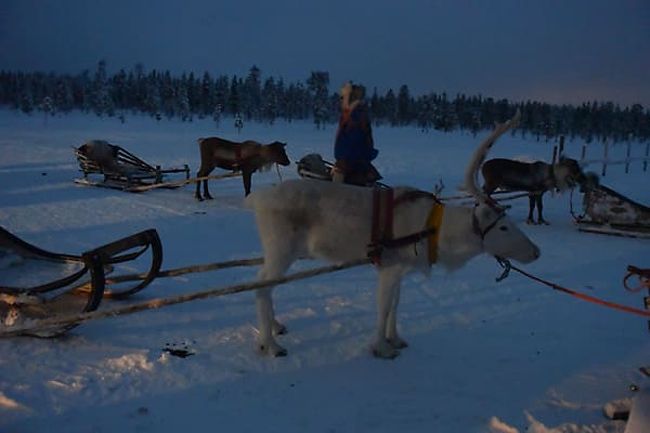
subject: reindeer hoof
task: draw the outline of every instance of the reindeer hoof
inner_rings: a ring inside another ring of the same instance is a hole
[[[260,354],[269,356],[274,357],[283,357],[287,356],[288,352],[286,349],[274,342],[267,344],[259,343],[258,350]]]
[[[212,200],[213,198],[211,195],[207,194],[203,197],[208,200]]]
[[[195,195],[195,199],[200,202],[204,201],[203,197],[202,197],[199,195]]]
[[[287,327],[281,323],[276,321],[273,322],[272,328],[274,335],[284,335],[288,333]]]
[[[403,349],[408,347],[409,346],[407,342],[399,337],[393,337],[395,338],[390,338],[388,339],[388,343],[395,349]]]
[[[372,353],[375,357],[383,359],[393,359],[399,356],[400,352],[390,344],[385,339],[383,342],[377,343],[372,346]]]
[[[538,222],[539,225],[550,225],[550,223],[543,219],[540,219]]]
[[[535,224],[534,220],[529,218],[529,219],[526,220],[526,224],[531,225],[535,225]]]

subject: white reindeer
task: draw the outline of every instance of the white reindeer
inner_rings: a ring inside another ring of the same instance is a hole
[[[373,190],[368,188],[308,179],[286,181],[273,188],[253,193],[247,200],[254,210],[264,255],[264,264],[258,275],[261,280],[281,277],[293,262],[300,258],[309,257],[338,263],[365,258],[370,241],[373,209]],[[539,258],[540,250],[476,184],[477,172],[489,149],[499,136],[512,127],[516,119],[499,125],[476,150],[465,174],[465,186],[477,200],[475,207],[445,206],[439,233],[436,263],[450,270],[459,269],[471,258],[484,252],[495,256],[527,263]],[[377,267],[378,274],[376,335],[372,348],[373,355],[383,358],[395,358],[407,344],[397,333],[396,313],[399,300],[401,278],[410,271],[419,270],[429,275],[430,267],[427,252],[427,238],[415,241],[411,245],[385,250]],[[410,194],[413,200],[403,200],[394,208],[393,231],[395,239],[424,231],[431,210],[436,201],[434,195],[404,187],[394,189],[395,201]],[[259,329],[258,348],[262,353],[274,356],[285,356],[288,352],[276,342],[274,335],[285,333],[286,328],[275,320],[271,287],[257,290],[256,301]]]

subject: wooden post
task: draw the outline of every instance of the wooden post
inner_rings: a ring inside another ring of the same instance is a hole
[[[584,144],[582,145],[581,154],[581,161],[584,161],[586,157],[586,144]]]
[[[564,144],[565,138],[562,134],[559,139],[559,146],[558,157],[561,158],[564,156]]]
[[[648,159],[650,155],[650,142],[647,142],[646,145],[645,154],[645,158],[643,166],[643,171],[645,172],[647,171],[648,163]]]
[[[552,157],[551,164],[555,164],[556,162],[558,149],[557,145],[553,147],[553,152]]]
[[[627,175],[629,172],[630,159],[631,149],[631,145],[629,141],[627,143],[626,155],[625,172]]]
[[[604,142],[604,155],[602,169],[601,176],[604,177],[606,176],[607,163],[609,147],[609,143],[606,139]]]

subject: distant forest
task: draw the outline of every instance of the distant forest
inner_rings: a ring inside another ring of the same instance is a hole
[[[317,129],[337,121],[339,115],[338,88],[331,92],[328,72],[315,71],[303,82],[286,83],[282,78],[263,77],[259,68],[253,66],[246,77],[220,75],[215,77],[206,71],[201,77],[194,74],[173,75],[168,71],[146,70],[139,64],[131,70],[108,75],[105,61],[100,61],[93,73],[87,70],[77,75],[29,72],[0,71],[0,104],[28,113],[40,112],[50,115],[78,110],[103,116],[118,117],[123,123],[130,113],[145,113],[157,119],[174,118],[191,121],[195,118],[212,118],[217,125],[227,117],[234,118],[240,128],[249,120],[272,123],[279,119],[286,121],[312,119]],[[407,85],[402,85],[396,92],[391,89],[382,94],[368,88],[366,97],[372,120],[376,125],[415,126],[425,131],[432,129],[447,131],[462,130],[475,132],[491,128],[495,122],[507,119],[520,109],[523,117],[518,133],[546,140],[562,135],[573,138],[578,137],[588,142],[607,140],[614,142],[629,140],[647,141],[650,137],[650,111],[638,104],[622,107],[612,102],[592,101],[578,105],[557,105],[533,101],[516,102],[477,95],[430,93],[418,96],[412,95]]]

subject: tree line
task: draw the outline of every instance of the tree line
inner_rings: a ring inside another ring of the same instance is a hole
[[[213,77],[208,71],[199,76],[193,73],[173,74],[168,71],[147,70],[141,65],[109,75],[104,61],[100,61],[93,73],[87,70],[75,75],[35,72],[0,71],[0,104],[28,113],[41,112],[50,115],[78,110],[93,112],[99,116],[115,116],[124,122],[130,113],[145,113],[159,120],[163,118],[179,118],[185,121],[209,117],[218,125],[225,117],[233,117],[240,128],[245,120],[272,123],[279,119],[287,121],[311,119],[318,129],[337,121],[340,113],[337,90],[331,92],[329,74],[323,71],[312,71],[307,80],[287,83],[281,78],[263,77],[259,68],[253,65],[245,77],[222,75]],[[534,101],[516,102],[477,95],[434,93],[413,96],[407,85],[403,85],[395,92],[391,88],[381,95],[375,88],[366,95],[372,121],[377,125],[416,126],[426,131],[432,129],[445,131],[464,130],[476,133],[510,117],[519,109],[523,116],[518,132],[541,139],[551,139],[561,135],[588,141],[601,140],[619,141],[628,140],[647,141],[650,137],[650,111],[639,104],[623,107],[612,102],[592,101],[577,105],[558,105]]]

